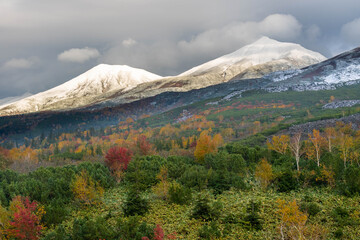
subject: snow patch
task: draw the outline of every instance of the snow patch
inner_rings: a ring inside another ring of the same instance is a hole
[[[360,79],[360,65],[356,64],[352,64],[332,72],[326,76],[321,79],[322,80],[327,83],[330,84],[334,84],[338,83],[351,81]]]

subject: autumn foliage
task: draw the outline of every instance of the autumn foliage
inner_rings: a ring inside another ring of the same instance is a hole
[[[137,139],[136,144],[136,151],[139,155],[143,156],[150,155],[152,152],[152,146],[147,139],[148,138],[144,135],[140,135]]]
[[[10,225],[6,232],[7,238],[12,239],[12,238],[24,240],[36,240],[40,238],[41,232],[43,228],[40,222],[42,217],[45,213],[44,209],[35,202],[31,202],[29,198],[25,197],[17,196],[13,201],[15,209],[13,214],[12,219],[9,224]]]
[[[280,219],[279,231],[282,239],[305,239],[305,225],[308,218],[305,213],[301,212],[295,200],[288,202],[284,200],[278,200],[278,209],[277,213]]]
[[[122,171],[127,169],[128,164],[131,160],[132,156],[132,152],[128,149],[123,147],[113,146],[115,147],[110,148],[105,157],[105,163],[108,168],[115,174]]]
[[[104,192],[104,189],[97,184],[89,175],[84,169],[79,175],[77,175],[71,186],[72,190],[73,193],[76,199],[85,204],[88,205],[92,204],[102,196]]]
[[[285,135],[280,135],[282,136],[273,136],[271,141],[269,141],[268,139],[267,144],[268,149],[273,150],[281,154],[285,154],[289,146],[289,142],[290,140],[289,136]]]
[[[209,131],[205,130],[203,131],[202,131],[198,140],[197,141],[196,149],[195,150],[194,155],[198,162],[203,162],[206,154],[213,153],[217,151],[217,148],[223,144],[223,140],[221,135],[220,134],[216,134],[213,138],[209,135]]]
[[[262,188],[265,189],[266,189],[274,177],[274,175],[272,171],[272,166],[265,160],[267,159],[262,159],[258,165],[256,166],[255,175],[256,179],[260,182]]]

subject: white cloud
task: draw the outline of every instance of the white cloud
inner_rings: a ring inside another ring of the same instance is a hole
[[[129,38],[127,39],[122,41],[122,45],[125,47],[129,47],[133,46],[137,44],[137,41],[131,38]]]
[[[86,48],[79,49],[81,48],[74,48],[67,50],[57,56],[59,61],[68,62],[73,62],[82,63],[87,61],[91,59],[98,58],[100,55],[99,51],[97,50],[98,49],[85,47]]]
[[[302,28],[301,24],[296,19],[296,18],[290,15],[277,14],[273,14],[258,22],[253,22],[249,21],[245,22],[236,22],[221,28],[212,29],[199,34],[190,41],[180,41],[179,43],[180,47],[192,51],[198,51],[202,49],[202,51],[210,51],[213,49],[223,48],[234,49],[257,40],[260,36],[266,36],[280,40],[293,40],[300,35]]]
[[[291,15],[277,14],[272,14],[267,17],[262,21],[256,24],[257,29],[258,33],[259,33],[266,36],[284,40],[292,40],[299,36],[301,32],[302,28],[302,26],[298,21],[296,18]]]
[[[293,15],[273,14],[258,22],[250,21],[234,22],[219,28],[215,28],[201,32],[193,37],[189,40],[181,40],[176,42],[163,40],[155,43],[147,43],[143,42],[139,43],[130,38],[120,43],[115,44],[102,56],[101,61],[112,64],[124,64],[145,69],[161,75],[178,74],[192,67],[236,50],[247,44],[254,42],[262,36],[268,36],[277,40],[288,41],[296,40],[302,34],[302,26]],[[136,47],[128,47],[133,45],[136,44]]]
[[[344,39],[349,43],[355,45],[360,45],[360,18],[357,18],[350,22],[343,25],[341,30],[341,34]]]
[[[4,64],[2,68],[5,69],[29,69],[33,67],[36,61],[36,58],[28,58],[30,59],[22,58],[15,58],[11,59]]]

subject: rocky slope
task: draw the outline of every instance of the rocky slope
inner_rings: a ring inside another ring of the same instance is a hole
[[[347,85],[356,84],[360,82],[360,48],[357,48],[343,53],[339,55],[317,64],[314,64],[305,68],[297,70],[275,72],[263,77],[272,81],[273,83],[263,87],[269,91],[282,91],[293,90],[297,91],[314,90],[330,90],[340,86]]]

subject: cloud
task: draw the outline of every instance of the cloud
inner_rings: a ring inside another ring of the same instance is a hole
[[[117,0],[100,1],[96,0],[51,1],[47,0],[0,0],[0,96],[20,95],[26,91],[37,92],[62,83],[86,71],[99,61],[116,64],[126,64],[143,68],[162,75],[180,73],[194,66],[235,50],[257,39],[263,34],[278,40],[296,42],[310,49],[332,56],[334,46],[345,44],[340,50],[350,50],[349,42],[356,42],[357,37],[344,31],[340,35],[341,27],[359,17],[360,8],[355,0],[332,1],[330,5],[328,0],[277,1],[261,0],[196,0],[171,1],[167,0]],[[59,64],[58,55],[65,50],[85,46],[96,48],[102,54],[97,59],[93,59],[80,64]],[[2,69],[3,64],[13,58],[20,58],[24,56],[38,56],[41,60],[41,65],[34,64],[32,68],[21,71],[11,71]],[[321,30],[319,38],[316,28],[308,29],[313,25],[318,26]],[[297,35],[302,24],[301,35]],[[128,41],[130,38],[137,42]]]
[[[131,38],[129,38],[127,39],[122,41],[122,45],[125,47],[129,47],[133,46],[137,44],[137,41]]]
[[[74,48],[67,50],[57,56],[59,61],[68,62],[73,62],[82,63],[87,61],[91,59],[97,58],[101,55],[100,54],[98,50],[94,48],[90,48],[86,47],[87,48],[78,49],[80,48]]]
[[[37,61],[37,59],[35,58],[27,58],[29,59],[23,58],[14,58],[4,63],[4,64],[2,68],[6,70],[11,69],[28,69],[32,68]]]
[[[160,75],[171,75],[178,74],[192,67],[236,50],[247,44],[254,42],[262,36],[268,36],[277,40],[290,41],[298,38],[302,32],[302,26],[295,17],[291,15],[279,14],[272,14],[259,21],[237,21],[218,28],[213,28],[194,35],[187,40],[169,41],[164,40],[153,43],[145,42],[137,42],[130,38],[119,43],[115,43],[112,47],[105,52],[100,60],[103,62],[111,64],[127,64],[134,67],[142,68]],[[134,45],[135,43],[136,47],[129,48]]]
[[[211,49],[216,49],[220,47],[231,49],[250,43],[263,36],[267,36],[279,40],[285,40],[289,41],[294,39],[301,34],[302,26],[296,19],[296,18],[290,15],[277,14],[273,14],[258,22],[246,21],[248,22],[235,22],[222,28],[212,29],[199,34],[189,41],[180,41],[179,46],[185,50],[186,49],[190,51],[211,51]]]
[[[308,40],[313,41],[318,39],[321,35],[321,28],[320,30],[319,26],[315,25],[312,25],[306,29],[306,32],[305,32],[308,39]]]
[[[347,23],[342,26],[341,31],[342,38],[350,44],[355,45],[360,45],[360,18],[357,18],[352,21]]]

